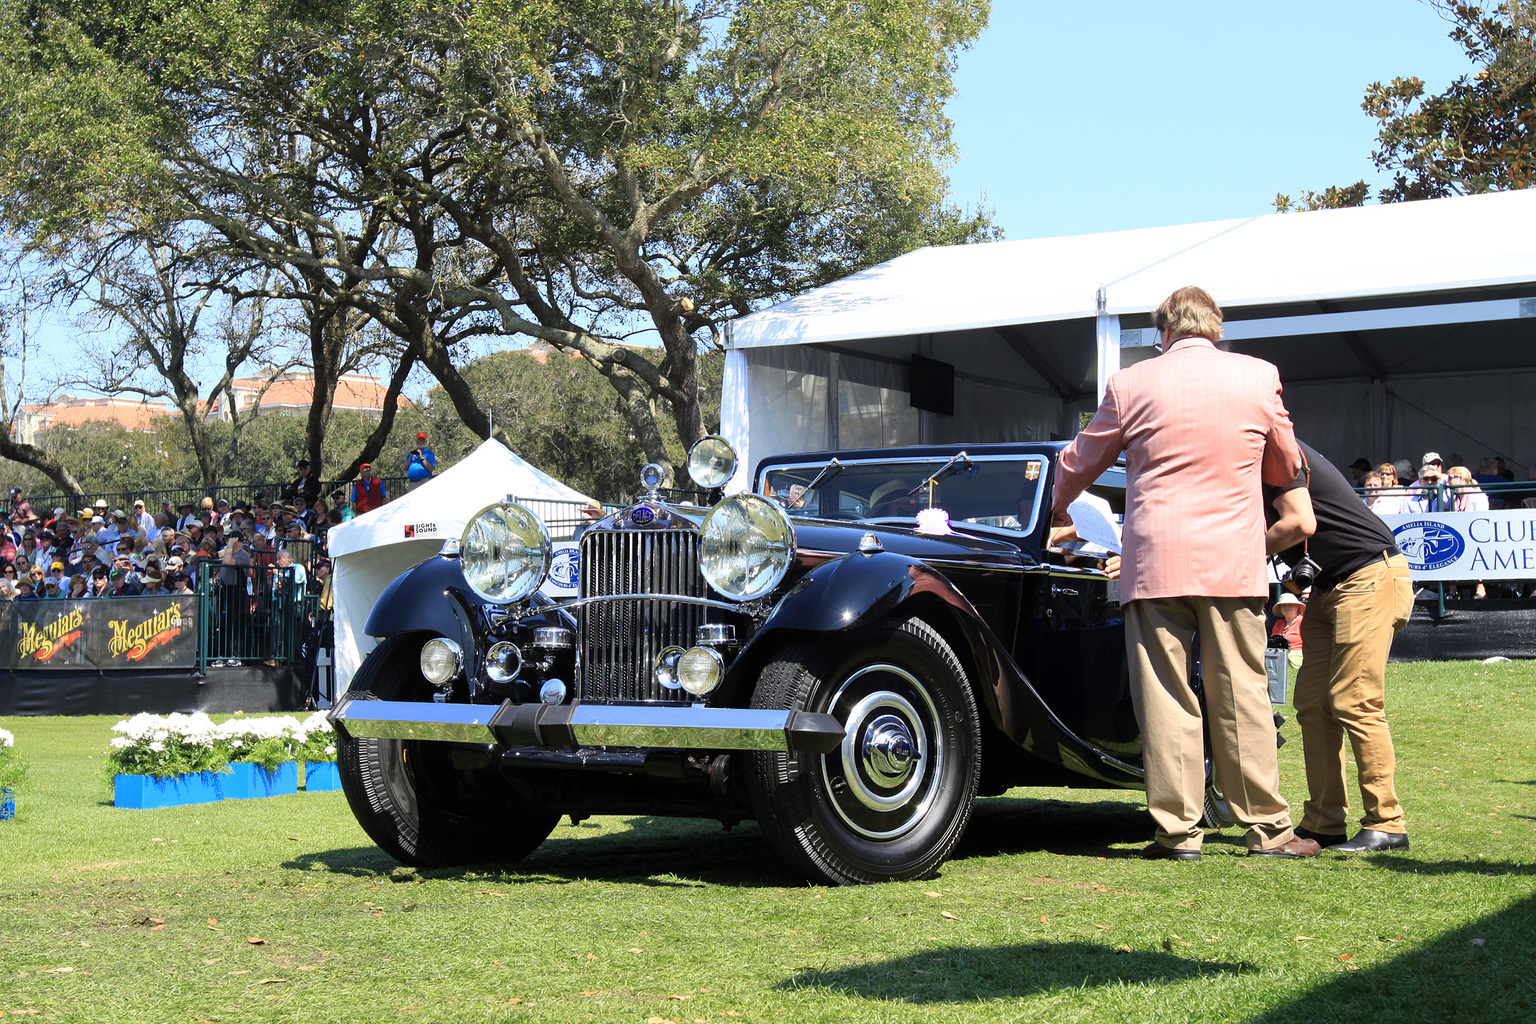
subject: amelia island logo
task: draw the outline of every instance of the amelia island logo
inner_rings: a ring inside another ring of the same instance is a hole
[[[1417,520],[1404,523],[1396,527],[1393,532],[1397,544],[1413,570],[1435,570],[1450,565],[1462,556],[1466,549],[1466,541],[1459,531],[1443,523],[1425,520]]]
[[[566,589],[575,589],[578,584],[579,572],[578,551],[574,548],[565,548],[555,552],[550,565],[549,578],[556,586]]]

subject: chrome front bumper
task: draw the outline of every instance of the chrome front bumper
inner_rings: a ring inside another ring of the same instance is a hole
[[[836,749],[845,735],[842,726],[831,715],[796,711],[669,706],[582,704],[554,705],[505,703],[500,706],[344,699],[331,711],[330,720],[350,737],[432,741],[562,749],[593,747],[657,748],[710,751],[745,750],[825,753]]]

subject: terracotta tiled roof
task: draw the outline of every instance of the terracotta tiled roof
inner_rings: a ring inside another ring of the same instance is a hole
[[[339,379],[334,395],[333,407],[338,410],[357,410],[377,413],[382,410],[388,388],[376,377],[360,374],[347,374]],[[261,409],[290,408],[308,409],[313,404],[314,376],[308,373],[287,373],[276,377],[261,399]],[[250,408],[264,381],[260,378],[243,378],[232,381],[232,386],[240,396],[241,409]],[[402,396],[397,401],[397,408],[404,408],[412,403]]]
[[[138,400],[119,398],[79,399],[63,396],[58,402],[23,406],[23,415],[30,421],[32,430],[44,430],[54,427],[76,427],[88,424],[113,423],[130,430],[143,431],[153,430],[164,417],[175,415],[174,408]]]

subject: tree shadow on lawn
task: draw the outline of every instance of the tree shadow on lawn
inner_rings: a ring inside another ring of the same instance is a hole
[[[1385,1019],[1397,1022],[1530,1022],[1536,1002],[1536,895],[1450,931],[1379,966],[1342,973],[1336,978],[1313,988],[1300,997],[1250,1018],[1245,1024],[1289,1024],[1296,1021],[1349,1023]],[[1372,945],[1382,940],[1367,932],[1360,937],[1361,945]],[[1466,871],[1475,865],[1460,865]]]
[[[1126,951],[1084,941],[1026,943],[999,947],[956,947],[928,949],[899,959],[832,970],[805,970],[775,986],[782,990],[820,988],[863,998],[900,1000],[912,1004],[977,1002],[1016,998],[1059,989],[1080,989],[1094,986],[1178,982],[1220,975],[1233,975],[1259,969],[1249,962],[1214,962],[1143,950]]]

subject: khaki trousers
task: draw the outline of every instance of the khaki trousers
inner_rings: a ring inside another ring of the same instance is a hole
[[[1203,834],[1198,824],[1203,812],[1205,785],[1205,752],[1201,708],[1190,683],[1194,668],[1194,639],[1198,636],[1214,774],[1237,822],[1246,827],[1249,849],[1273,848],[1293,839],[1289,807],[1279,793],[1276,735],[1263,658],[1264,644],[1263,598],[1182,597],[1131,601],[1125,608],[1132,700],[1142,733],[1148,807],[1157,827],[1156,842],[1174,848],[1199,849]]]
[[[1394,636],[1407,622],[1412,609],[1412,585],[1405,557],[1375,560],[1309,602],[1301,626],[1303,662],[1297,678],[1293,700],[1301,733],[1309,794],[1303,810],[1302,826],[1320,834],[1345,833],[1348,807],[1343,740],[1347,732],[1357,768],[1364,828],[1391,833],[1406,833],[1403,810],[1395,790],[1395,753],[1385,715],[1385,667]]]

